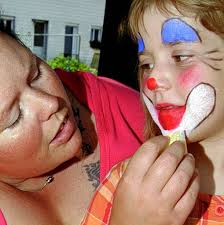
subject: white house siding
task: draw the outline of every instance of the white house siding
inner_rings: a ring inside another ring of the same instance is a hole
[[[90,64],[93,54],[93,49],[90,48],[89,43],[91,30],[91,26],[103,26],[105,3],[106,0],[38,0],[0,0],[1,15],[15,16],[15,29],[16,33],[20,34],[25,43],[32,49],[33,45],[33,39],[34,29],[32,20],[44,20],[48,21],[48,35],[49,33],[47,48],[47,59],[51,59],[59,54],[63,54],[64,50],[64,43],[65,25],[78,25],[78,32],[81,38],[79,58],[82,61]]]

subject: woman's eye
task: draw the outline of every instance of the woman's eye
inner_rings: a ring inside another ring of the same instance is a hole
[[[38,70],[35,76],[33,77],[32,82],[38,80],[42,75],[42,73],[40,69],[38,67]]]
[[[10,128],[13,128],[17,126],[17,123],[18,125],[20,121],[23,117],[23,116],[21,109],[17,118],[10,126]]]

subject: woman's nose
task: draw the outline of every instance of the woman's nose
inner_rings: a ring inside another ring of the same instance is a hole
[[[45,97],[45,101],[43,102],[42,103],[39,110],[39,117],[40,121],[44,121],[48,120],[51,116],[52,115],[58,111],[60,107],[59,104],[59,98],[55,96],[49,95],[50,96]]]
[[[58,111],[60,107],[59,102],[60,99],[58,97],[42,91],[36,90],[30,90],[26,95],[26,101],[30,102],[28,107],[32,108],[32,111],[35,111],[35,113],[40,121],[47,121],[51,116],[52,115]]]
[[[49,119],[51,115],[52,115],[58,111],[60,107],[59,104],[59,98],[55,96],[43,93],[40,97],[38,112],[39,120],[41,121],[45,121]]]

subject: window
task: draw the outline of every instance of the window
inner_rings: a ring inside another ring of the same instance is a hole
[[[102,34],[102,27],[96,26],[92,26],[91,31],[91,35],[90,39],[91,43],[92,41],[96,41],[101,42]]]
[[[77,25],[73,26],[67,25],[65,27],[65,32],[64,49],[64,55],[65,57],[69,56],[73,56],[78,57],[79,53],[79,42],[78,27]]]
[[[92,26],[91,30],[91,34],[89,44],[90,42],[90,47],[94,49],[100,49],[101,47],[102,30],[102,27],[96,26]]]
[[[48,21],[37,20],[33,20],[34,35],[33,44],[33,52],[39,57],[43,59],[46,59],[47,57],[47,48],[48,30]]]
[[[0,22],[2,27],[4,27],[8,30],[16,31],[15,30],[15,17],[13,16],[1,15],[0,18]]]
[[[48,22],[46,21],[34,21],[34,46],[40,47],[44,47],[45,43],[45,41],[47,34],[47,28]]]

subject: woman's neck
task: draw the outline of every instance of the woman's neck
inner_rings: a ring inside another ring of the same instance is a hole
[[[52,175],[43,175],[43,176],[27,178],[25,179],[12,179],[8,178],[6,179],[2,179],[2,183],[3,183],[10,186],[15,188],[21,191],[32,192],[38,192],[43,190],[49,184],[54,181],[54,176]]]

